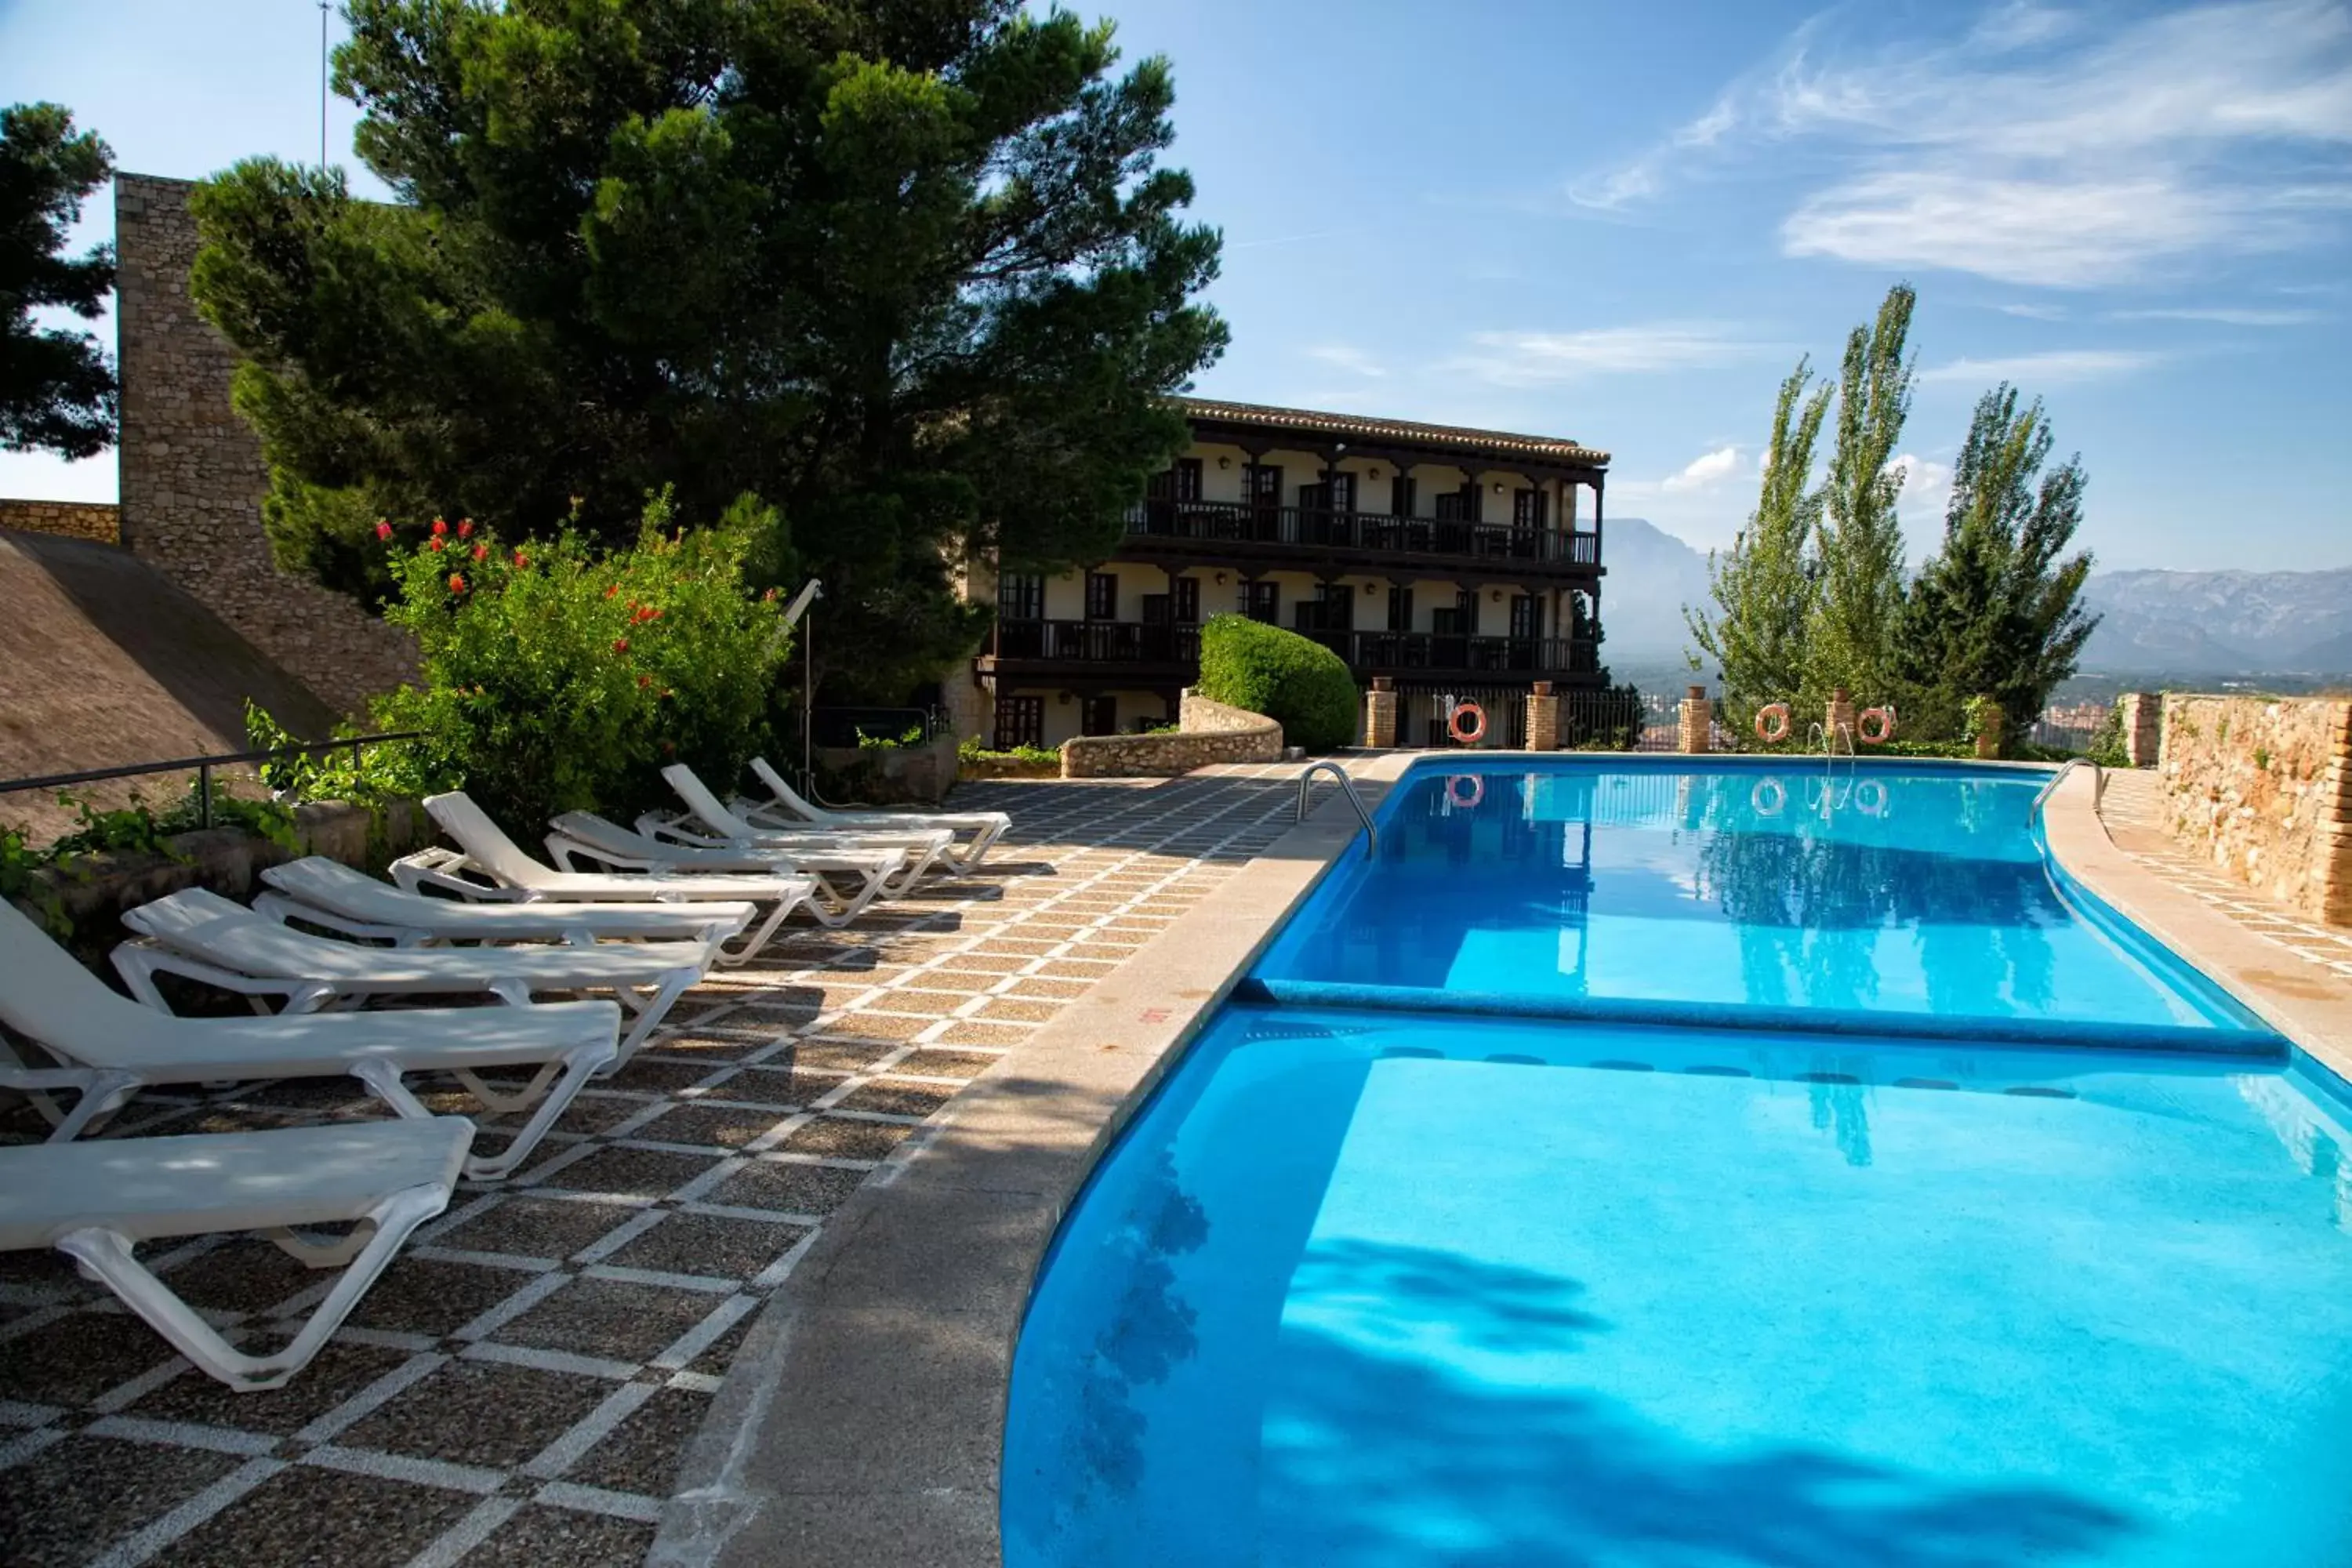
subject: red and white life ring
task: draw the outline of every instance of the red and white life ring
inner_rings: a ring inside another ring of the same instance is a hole
[[[1786,788],[1777,777],[1766,777],[1757,781],[1751,788],[1751,807],[1760,817],[1776,817],[1786,807]]]
[[[1791,723],[1790,707],[1785,703],[1775,702],[1760,708],[1756,714],[1755,731],[1759,739],[1767,743],[1779,743],[1790,735]]]
[[[1865,710],[1857,718],[1856,738],[1863,743],[1876,745],[1884,744],[1892,740],[1895,731],[1896,715],[1892,704]]]
[[[1886,813],[1889,802],[1888,791],[1883,782],[1875,779],[1864,779],[1855,784],[1853,798],[1856,808],[1864,816],[1872,817],[1883,817]]]
[[[1483,776],[1475,774],[1449,774],[1446,790],[1449,805],[1458,809],[1474,810],[1482,804],[1486,793]],[[1467,795],[1464,794],[1462,788],[1465,784],[1470,787]]]
[[[1487,721],[1483,710],[1476,702],[1465,700],[1455,704],[1449,718],[1448,730],[1454,741],[1465,745],[1474,745],[1482,741],[1487,731]],[[1475,721],[1465,726],[1465,717]]]

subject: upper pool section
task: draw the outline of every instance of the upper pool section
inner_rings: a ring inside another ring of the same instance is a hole
[[[1318,889],[1254,972],[1252,991],[1285,999],[1868,1032],[2275,1052],[2282,1043],[2230,997],[2066,879],[2045,859],[2032,817],[2042,773],[1927,763],[1912,766],[1551,759],[1414,767],[1381,809],[1377,854],[1352,853]]]

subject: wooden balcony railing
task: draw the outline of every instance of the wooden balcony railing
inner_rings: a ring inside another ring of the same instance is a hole
[[[1304,633],[1339,655],[1358,675],[1485,674],[1542,677],[1591,674],[1599,669],[1599,644],[1592,639],[1349,630]],[[1198,626],[1074,620],[1006,620],[998,622],[991,651],[996,658],[1092,665],[1198,665]]]
[[[1150,499],[1129,510],[1126,529],[1130,537],[1181,539],[1210,542],[1291,546],[1307,549],[1340,549],[1559,565],[1599,566],[1601,539],[1594,533],[1516,527],[1510,524],[1265,505]]]

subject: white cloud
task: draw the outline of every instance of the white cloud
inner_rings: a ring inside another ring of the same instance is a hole
[[[1899,454],[1886,466],[1890,471],[1900,471],[1905,479],[1897,500],[1898,515],[1907,523],[1916,524],[1942,519],[1948,501],[1953,474],[1952,466],[1910,453]]]
[[[1997,382],[2007,381],[2031,390],[2034,385],[2073,383],[2129,374],[2159,363],[2164,356],[2148,352],[2112,350],[2064,350],[1986,359],[1964,358],[1919,372],[1921,383],[1976,383],[1989,388]]]
[[[2248,327],[2279,327],[2304,324],[2323,319],[2318,311],[2305,310],[2271,310],[2223,307],[2127,310],[2109,312],[2109,319],[2120,321],[2170,321],[2213,323]]]
[[[1740,467],[1738,447],[1727,445],[1704,454],[1692,461],[1682,469],[1660,482],[1660,489],[1667,494],[1706,489],[1737,473]]]
[[[1493,331],[1473,334],[1474,351],[1440,368],[1505,386],[1542,385],[1590,374],[1643,373],[1713,367],[1738,363],[1776,350],[1722,325],[1702,322],[1668,322],[1562,332]]]
[[[1303,351],[1307,357],[1356,375],[1371,378],[1386,376],[1386,369],[1361,349],[1345,343],[1332,343],[1308,346]]]
[[[2009,303],[1994,307],[2003,313],[2032,320],[2053,321],[2064,319],[2067,311],[2062,307],[2045,304]]]
[[[2067,14],[2020,3],[1993,7],[1957,43],[1865,50],[1824,37],[1834,12],[1800,28],[1772,63],[1745,75],[1708,112],[1622,169],[1585,183],[1610,205],[1650,199],[1667,190],[1682,165],[1801,140],[1824,147],[1845,166],[1798,203],[1781,228],[1785,250],[1885,268],[1943,267],[2021,283],[2074,288],[2123,280],[2211,253],[2281,250],[2331,239],[2352,194],[2352,13],[2337,0],[2244,0],[2189,7],[2097,29],[2075,26]]]

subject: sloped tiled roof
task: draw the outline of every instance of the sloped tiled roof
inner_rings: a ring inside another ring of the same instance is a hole
[[[1605,467],[1611,454],[1567,439],[1382,418],[1180,396],[1176,401],[1193,420],[1358,441],[1379,441],[1443,451],[1537,458],[1582,467]]]

